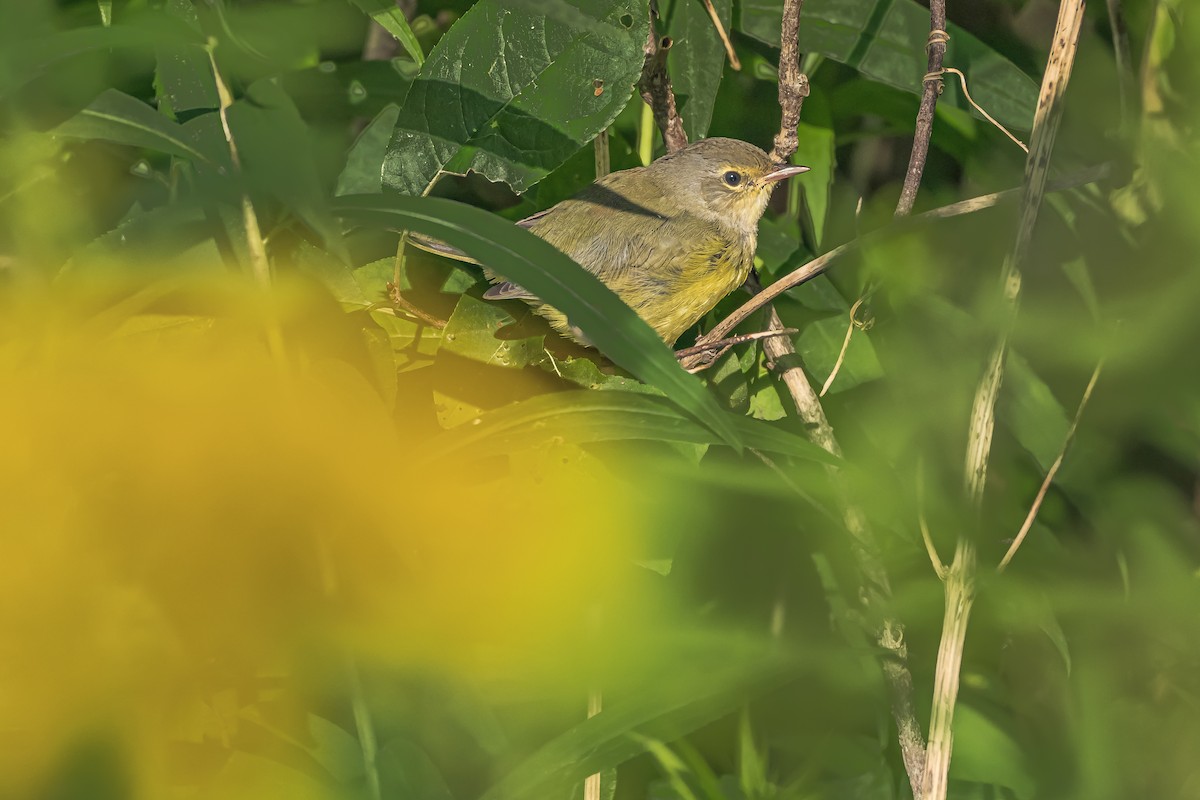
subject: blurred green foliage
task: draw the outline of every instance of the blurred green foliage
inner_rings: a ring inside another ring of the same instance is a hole
[[[687,376],[637,315],[567,258],[510,222],[568,197],[594,179],[594,137],[607,129],[613,169],[636,166],[645,141],[663,151],[636,91],[648,18],[645,0],[112,0],[0,0],[0,526],[9,549],[0,569],[0,795],[39,797],[315,797],[515,800],[584,797],[584,779],[599,772],[600,798],[732,800],[910,797],[875,650],[860,618],[861,578],[825,467],[833,460],[877,537],[906,633],[920,724],[927,727],[942,614],[942,592],[920,539],[922,517],[944,555],[959,535],[975,536],[982,567],[961,677],[949,795],[959,799],[1200,797],[1200,585],[1200,227],[1199,19],[1184,0],[1125,2],[1129,59],[1123,68],[1104,3],[1089,7],[1050,180],[1105,163],[1107,177],[1051,195],[1038,223],[1003,386],[987,496],[978,517],[960,490],[969,410],[986,353],[1007,319],[995,280],[1015,234],[1015,203],[950,219],[891,220],[911,144],[929,17],[910,0],[805,2],[799,41],[811,83],[796,159],[814,170],[775,198],[759,234],[758,273],[765,284],[850,241],[859,246],[776,304],[811,380],[820,386],[838,363],[853,304],[870,284],[873,328],[855,331],[823,404],[845,452],[838,461],[816,448],[757,344],[741,344],[700,376]],[[714,0],[743,68],[735,72],[700,0],[663,0],[658,29],[675,40],[669,59],[686,131],[768,144],[776,129],[779,0]],[[965,71],[976,101],[1023,136],[1030,125],[1056,8],[1043,0],[992,0],[952,7],[948,64]],[[917,211],[1020,185],[1025,155],[972,110],[951,81],[939,104]],[[481,271],[396,245],[405,228],[441,237],[568,311],[601,352],[563,342],[521,302],[485,303]],[[1107,366],[1031,533],[1005,574],[993,570],[1023,522],[1099,359]],[[273,272],[271,293],[241,279],[255,264],[255,224]],[[737,292],[708,315],[705,330],[744,300]],[[388,301],[391,281],[411,310]]]

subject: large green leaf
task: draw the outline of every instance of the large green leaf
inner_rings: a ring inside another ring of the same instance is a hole
[[[799,30],[799,51],[819,53],[850,66],[872,79],[919,94],[927,67],[925,45],[929,32],[929,11],[913,0],[807,0],[802,8]],[[1037,84],[1014,64],[961,28],[950,23],[945,65],[965,72],[972,96],[997,119],[1008,125],[1026,130],[1031,129],[1038,90]],[[743,32],[773,46],[779,46],[782,0],[742,0],[739,27]],[[962,108],[970,108],[953,77],[947,80],[942,102],[950,101]]]
[[[147,148],[196,161],[207,162],[210,158],[191,143],[183,128],[143,102],[114,89],[108,89],[101,94],[87,107],[51,131],[56,136],[89,140],[94,139]]]
[[[388,148],[383,173],[384,187],[407,195],[424,194],[440,172],[462,174],[472,169],[495,181],[504,181],[520,192],[537,182],[609,125],[629,100],[631,88],[640,74],[648,14],[645,0],[480,0],[438,42],[408,94]]]
[[[411,29],[405,16],[393,0],[350,0],[373,20],[384,28],[397,39],[412,59],[419,65],[423,64],[425,60],[423,52],[417,39]]]
[[[701,0],[674,0],[669,10],[663,11],[666,23],[665,30],[674,41],[670,56],[670,76],[680,107],[680,112],[686,132],[693,141],[707,136],[717,91],[720,84],[726,59],[725,48]],[[714,0],[713,5],[726,30],[732,30],[732,0]]]
[[[623,391],[569,391],[538,396],[483,415],[473,424],[445,434],[432,447],[438,451],[466,448],[477,454],[510,452],[516,447],[539,443],[561,435],[576,443],[633,439],[655,440],[701,444],[719,444],[712,433],[683,416],[665,399],[647,394]],[[837,461],[820,447],[799,436],[748,418],[734,417],[735,427],[747,447],[782,455],[833,464]]]
[[[698,379],[682,371],[672,352],[650,327],[604,284],[550,244],[527,231],[481,209],[438,198],[414,198],[391,195],[359,195],[340,198],[336,207],[343,216],[363,224],[420,231],[457,247],[565,313],[604,354],[638,378],[663,390],[670,398],[729,443],[740,448],[740,437],[735,430],[733,416],[722,410]]]

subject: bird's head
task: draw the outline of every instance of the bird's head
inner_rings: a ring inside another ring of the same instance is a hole
[[[746,231],[755,231],[775,187],[784,179],[808,171],[808,167],[775,162],[760,148],[740,140],[716,137],[701,140],[656,161],[651,165],[660,184],[666,184],[684,209],[703,217],[719,219],[725,224]]]

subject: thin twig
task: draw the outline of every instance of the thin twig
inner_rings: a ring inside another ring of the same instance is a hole
[[[655,23],[658,16],[657,2],[650,0],[648,37],[644,49],[645,58],[639,88],[642,98],[652,111],[655,122],[662,134],[668,152],[673,152],[687,146],[688,140],[676,107],[675,97],[666,68],[666,59],[673,42],[669,37],[659,38]]]
[[[795,328],[787,328],[776,331],[763,331],[738,335],[719,340],[691,346],[674,351],[676,358],[681,360],[700,353],[715,351],[714,357],[719,357],[727,349],[738,344],[778,336],[794,334],[800,332]]]
[[[947,26],[945,0],[930,0],[930,25],[931,33],[926,47],[928,56],[926,78],[923,82],[923,92],[916,120],[913,146],[900,197],[895,212],[896,216],[907,216],[913,208],[923,175],[930,143],[937,100],[943,89],[943,84],[940,78],[948,36],[945,31]]]
[[[595,157],[594,159],[595,169],[595,179],[597,180],[609,174],[611,170],[611,164],[609,138],[608,129],[603,129],[596,137],[593,141]]]
[[[712,0],[702,0],[717,32],[726,50],[732,69],[740,71],[741,67],[741,63],[737,56],[730,39],[712,3]]]
[[[602,773],[598,772],[590,775],[585,779],[584,788],[584,800],[601,800],[601,787]],[[602,692],[596,688],[589,692],[588,700],[587,715],[589,719],[600,713],[602,709]]]
[[[711,330],[698,339],[698,344],[716,340],[728,335],[735,327],[761,308],[785,292],[819,275],[840,258],[863,245],[908,230],[907,225],[931,219],[941,219],[984,210],[1018,197],[1024,189],[1016,188],[969,199],[908,217],[903,225],[894,225],[874,231],[831,250],[778,279],[728,315]],[[1047,185],[1047,191],[1060,191],[1107,178],[1111,170],[1108,164],[1095,166]],[[685,369],[695,365],[690,363],[684,363]]]
[[[1073,439],[1083,413],[1102,371],[1103,359],[1097,364],[1085,389],[1073,419],[1064,438],[1063,444],[1055,460],[1047,472],[1032,505],[1020,530],[997,567],[997,572],[1003,572],[1017,552],[1035,521],[1048,490],[1063,462],[1067,451]]]
[[[1007,317],[977,388],[971,413],[964,477],[967,498],[978,510],[982,503],[995,423],[995,406],[1003,376],[1009,329],[1015,316],[1021,288],[1021,271],[1027,256],[1033,230],[1045,192],[1049,164],[1062,112],[1062,99],[1071,74],[1086,0],[1062,0],[1050,55],[1042,83],[1026,165],[1022,195],[1020,221],[1012,251],[1003,264],[1001,282]],[[976,550],[972,536],[966,532],[959,535],[955,555],[945,582],[945,613],[937,663],[927,756],[920,800],[944,800],[947,795],[953,742],[953,724],[966,631],[975,592]]]
[[[917,509],[919,526],[923,541],[935,573],[940,580],[945,581],[947,572],[947,568],[940,558],[930,532],[925,515],[925,495],[923,463],[918,463],[916,479]]]
[[[798,26],[803,0],[784,0],[781,25],[781,49],[779,63],[779,100],[781,111],[780,129],[774,140],[772,159],[777,162],[786,162],[795,152],[798,145],[797,130],[804,100],[809,95],[809,81],[807,76],[800,71],[798,53]]]

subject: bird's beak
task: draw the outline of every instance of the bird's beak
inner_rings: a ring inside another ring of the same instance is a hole
[[[805,172],[809,171],[811,167],[805,166],[779,165],[772,171],[763,176],[761,180],[765,183],[774,183]]]

